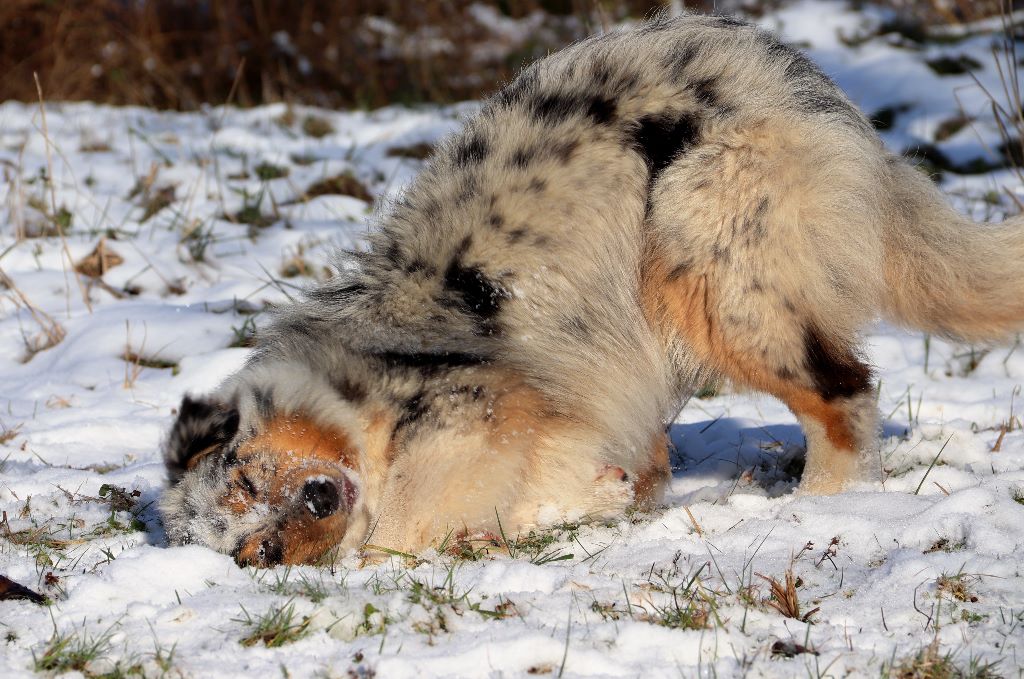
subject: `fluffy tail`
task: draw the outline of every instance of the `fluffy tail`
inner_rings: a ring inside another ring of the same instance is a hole
[[[928,178],[903,162],[890,163],[892,195],[885,229],[885,269],[886,295],[883,312],[895,321],[937,334],[973,341],[1000,339],[1024,327],[1024,217],[1013,218],[999,224],[977,224],[957,213]]]

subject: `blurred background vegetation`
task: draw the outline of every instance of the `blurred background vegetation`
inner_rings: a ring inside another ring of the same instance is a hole
[[[403,0],[0,0],[0,100],[34,101],[37,97],[33,73],[37,73],[48,100],[83,100],[186,110],[227,101],[245,106],[278,101],[334,107],[374,107],[391,103],[444,102],[477,98],[512,76],[522,65],[611,24],[631,17],[640,19],[665,6],[755,16],[785,0]],[[860,4],[885,5],[906,34],[926,34],[930,27],[972,21],[999,13],[1005,0],[860,0]]]

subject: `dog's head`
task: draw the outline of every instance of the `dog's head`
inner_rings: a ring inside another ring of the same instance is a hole
[[[356,427],[314,419],[300,410],[286,411],[274,408],[258,390],[246,398],[235,393],[230,400],[184,398],[165,445],[164,454],[170,485],[160,505],[169,541],[173,544],[199,543],[233,556],[240,565],[267,566],[313,562],[342,541],[360,508],[361,494],[357,455],[360,442]],[[334,403],[333,413],[346,408],[345,403]]]

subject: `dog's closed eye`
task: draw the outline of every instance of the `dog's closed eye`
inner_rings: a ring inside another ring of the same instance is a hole
[[[257,488],[249,478],[244,473],[240,473],[238,480],[238,483],[251,497],[256,498],[258,494]]]

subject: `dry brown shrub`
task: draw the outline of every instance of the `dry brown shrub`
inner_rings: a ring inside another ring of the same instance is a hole
[[[670,4],[668,0],[437,0],[410,2],[403,0],[33,0],[5,0],[0,3],[0,100],[36,100],[33,72],[39,73],[46,98],[185,109],[229,99],[241,106],[280,101],[335,107],[374,107],[391,103],[442,102],[478,98],[513,76],[526,63],[626,17],[642,18]],[[964,22],[998,14],[1003,5],[1024,6],[1022,0],[868,0],[895,8],[901,21],[927,25]],[[784,3],[780,0],[688,0],[682,4],[692,11],[759,15]],[[525,33],[492,28],[497,23],[534,18]]]
[[[588,34],[595,23],[648,14],[662,5],[661,0],[453,0],[422,2],[390,0],[122,0],[6,0],[0,4],[0,99],[34,100],[36,96],[32,74],[38,71],[47,98],[191,109],[205,102],[221,103],[234,90],[234,101],[242,106],[281,100],[328,106],[376,106],[397,102],[450,101],[477,97],[513,75],[524,63]],[[518,38],[490,26],[496,22],[532,16],[536,12],[546,13],[535,29]]]
[[[989,17],[998,16],[1006,9],[1016,9],[1023,5],[1019,0],[881,0],[881,4],[890,6],[907,19],[920,22],[926,25],[967,23]]]

